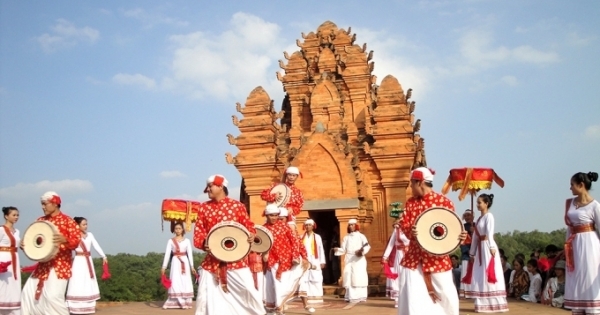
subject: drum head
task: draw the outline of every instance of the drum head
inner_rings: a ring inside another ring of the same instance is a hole
[[[279,207],[285,206],[290,198],[291,192],[288,186],[284,184],[279,184],[274,186],[271,190],[271,194],[275,194],[278,195],[277,200],[271,204],[273,204],[277,205]]]
[[[50,260],[55,256],[58,251],[58,247],[53,242],[53,235],[58,232],[52,223],[43,221],[37,221],[30,225],[26,230],[22,238],[24,246],[23,251],[26,256],[32,261],[45,262]]]
[[[225,262],[237,262],[247,256],[251,249],[251,245],[248,241],[249,235],[248,231],[240,227],[239,224],[224,224],[213,227],[207,237],[207,244],[212,255],[219,260]]]
[[[254,242],[251,247],[251,250],[261,254],[267,252],[271,249],[273,243],[273,239],[272,234],[269,230],[262,226],[256,224],[256,236]]]
[[[427,252],[433,255],[446,255],[454,251],[460,244],[459,236],[463,230],[463,226],[460,218],[452,211],[448,209],[436,207],[437,208],[431,208],[422,213],[415,221],[415,226],[418,233],[416,237],[418,244]]]

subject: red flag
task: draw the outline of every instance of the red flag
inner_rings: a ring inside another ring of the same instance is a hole
[[[164,274],[161,277],[161,282],[164,287],[168,290],[171,286],[172,283],[171,282]]]
[[[495,270],[494,256],[492,256],[488,265],[487,272],[487,278],[489,283],[495,283],[497,282]]]
[[[102,280],[108,280],[111,276],[110,271],[109,273],[108,263],[104,263],[103,265],[103,269]]]

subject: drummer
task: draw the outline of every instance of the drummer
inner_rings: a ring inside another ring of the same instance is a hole
[[[413,196],[405,203],[405,210],[400,217],[400,227],[403,233],[409,237],[410,243],[401,262],[402,267],[399,276],[398,314],[409,315],[421,314],[442,315],[459,315],[459,303],[458,294],[453,279],[451,258],[447,255],[438,256],[430,254],[419,246],[416,237],[415,221],[424,211],[433,207],[443,207],[454,211],[454,205],[448,198],[433,191],[434,171],[424,167],[419,167],[412,171],[410,177],[410,185]],[[463,232],[460,237],[461,242],[466,238],[467,233]]]
[[[210,176],[207,180],[204,192],[208,194],[210,200],[200,205],[193,238],[195,247],[209,253],[203,261],[199,276],[198,293],[196,301],[197,309],[195,314],[209,314],[232,315],[238,314],[261,315],[265,313],[262,297],[258,290],[246,290],[254,286],[253,277],[246,258],[234,263],[227,263],[220,261],[210,254],[210,249],[206,244],[206,238],[213,227],[224,221],[234,221],[244,226],[251,234],[246,241],[253,244],[256,231],[244,204],[228,197],[228,182],[224,176],[219,174]]]
[[[298,239],[286,223],[280,220],[280,210],[276,205],[270,204],[265,209],[265,214],[267,222],[264,226],[273,234],[273,245],[268,254],[264,256],[267,263],[267,272],[265,276],[265,296],[267,311],[271,313],[276,312],[281,315],[284,310],[284,305],[288,300],[292,298],[298,284],[301,275],[291,271],[293,266],[300,264],[301,260],[296,257],[300,257],[300,244]]]
[[[78,247],[81,240],[81,234],[76,223],[72,218],[61,212],[61,198],[56,192],[50,191],[41,196],[41,202],[44,215],[36,220],[41,221],[47,221],[53,224],[58,230],[58,234],[55,234],[53,238],[54,244],[59,247],[58,253],[50,260],[46,262],[40,262],[32,274],[23,287],[22,293],[21,314],[45,314],[70,315],[65,300],[65,293],[68,281],[71,276],[72,260],[72,251]],[[32,244],[24,244],[22,240],[21,247],[25,252]]]
[[[290,190],[290,196],[286,204],[280,206],[285,207],[289,212],[288,221],[295,221],[295,217],[301,212],[304,202],[303,196],[301,191],[295,184],[296,181],[301,174],[298,168],[299,167],[291,166],[286,169],[285,175],[285,179],[284,183]],[[269,203],[274,203],[278,197],[276,194],[272,194],[271,190],[280,183],[274,183],[268,188],[264,190],[261,194],[261,199]]]

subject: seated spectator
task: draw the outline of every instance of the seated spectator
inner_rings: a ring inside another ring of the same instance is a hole
[[[512,269],[510,263],[507,262],[508,258],[502,254],[501,257],[501,263],[503,267],[503,271],[506,289],[507,294],[508,296],[509,289],[510,275],[511,277]]]
[[[529,288],[530,281],[530,277],[527,271],[524,270],[524,264],[523,259],[519,258],[515,258],[513,261],[513,267],[514,269],[511,273],[509,280],[509,296],[512,297],[518,298],[527,293]]]
[[[452,271],[454,283],[457,289],[458,293],[460,289],[461,275],[461,264],[459,259],[457,255],[451,255],[452,267],[453,267]]]
[[[545,305],[549,305],[553,307],[562,308],[564,301],[565,279],[565,265],[566,265],[564,260],[561,260],[556,263],[554,267],[554,271],[556,276],[549,279],[545,287],[542,297],[541,303]]]
[[[504,270],[509,269],[511,269],[511,265],[508,261],[504,260],[506,261],[502,263],[505,268],[503,268]],[[503,257],[505,257],[507,260],[507,256],[506,258],[505,253],[503,249],[500,249],[498,250],[500,254],[501,259]]]
[[[515,259],[520,259],[524,261],[525,261],[525,255],[521,253],[517,253],[515,256]]]
[[[541,296],[542,283],[542,279],[540,275],[540,272],[538,268],[536,259],[530,259],[527,263],[527,269],[530,276],[530,284],[529,288],[528,293],[521,296],[521,299],[531,302],[536,303],[540,300]]]

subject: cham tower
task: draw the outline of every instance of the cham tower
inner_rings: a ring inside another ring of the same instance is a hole
[[[424,146],[424,139],[419,137],[420,120],[414,118],[415,102],[410,100],[411,88],[405,92],[395,76],[388,75],[379,82],[373,72],[375,65],[373,59],[374,51],[367,51],[367,44],[359,45],[355,43],[357,36],[348,29],[339,28],[332,22],[326,21],[314,32],[302,35],[303,39],[295,41],[300,50],[291,54],[284,52],[285,61],[279,59],[279,66],[285,71],[276,73],[285,93],[279,111],[266,91],[260,86],[251,91],[244,105],[237,103],[235,108],[241,116],[232,115],[233,125],[239,129],[239,136],[227,135],[230,144],[240,149],[236,156],[226,152],[227,162],[237,168],[242,178],[240,200],[245,203],[254,222],[260,224],[264,222],[262,215],[266,203],[260,198],[261,191],[282,180],[286,168],[291,165],[299,167],[302,175],[295,183],[303,193],[305,201],[303,209],[297,220],[299,227],[308,218],[314,219],[327,251],[331,245],[334,227],[339,227],[340,240],[345,236],[348,219],[356,218],[373,249],[367,255],[368,271],[372,284],[381,274],[380,260],[392,229],[393,218],[389,217],[390,203],[398,201],[404,203],[407,198],[410,172],[413,168],[426,165]]]

